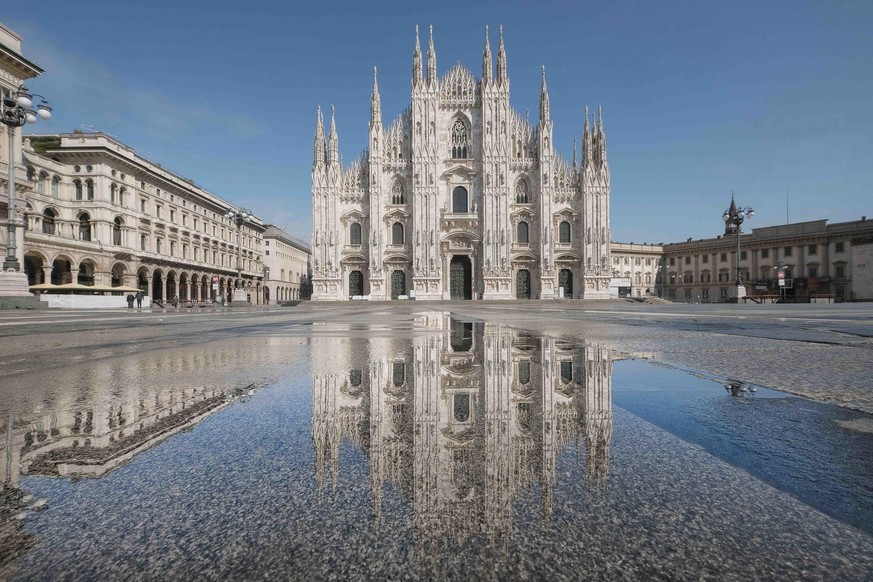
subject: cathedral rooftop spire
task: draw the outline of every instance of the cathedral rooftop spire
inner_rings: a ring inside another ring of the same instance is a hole
[[[413,55],[413,87],[419,86],[422,82],[422,58],[420,46],[419,33],[418,25],[416,25],[415,30],[416,37],[415,40],[415,49]]]
[[[606,138],[603,125],[602,106],[598,106],[598,143],[599,163],[602,165],[606,164]]]
[[[573,144],[573,152],[572,165],[574,172],[577,170],[577,141],[574,137]]]
[[[328,144],[328,163],[339,163],[338,141],[338,137],[336,129],[334,105],[331,105],[331,123]]]
[[[378,86],[377,75],[377,69],[374,65],[374,80],[372,97],[371,102],[371,123],[381,122],[381,103]]]
[[[483,69],[482,78],[483,84],[491,83],[492,73],[492,58],[489,40],[488,27],[486,24],[485,29],[485,43],[483,55]]]
[[[497,82],[502,85],[507,82],[506,57],[502,32],[502,24],[499,27],[499,44],[497,60]]]
[[[433,28],[430,24],[429,45],[427,56],[427,78],[428,84],[436,84],[437,79],[436,70],[436,56],[433,39]]]
[[[589,112],[587,104],[585,107],[585,116],[582,151],[582,166],[586,169],[590,167],[593,161],[593,145],[591,132],[589,124]]]
[[[325,159],[325,152],[326,144],[322,111],[320,106],[318,106],[317,113],[317,124],[314,142],[314,166],[323,166]]]
[[[549,99],[546,81],[545,67],[543,64],[542,69],[542,78],[540,102],[540,121],[548,120],[550,116],[550,108]]]

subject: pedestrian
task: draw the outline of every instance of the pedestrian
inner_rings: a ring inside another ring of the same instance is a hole
[[[144,296],[143,292],[139,290],[135,297],[136,298],[137,306],[138,309],[142,307],[142,303]]]
[[[129,293],[126,298],[129,310],[133,308],[134,299],[134,295],[130,293]]]
[[[179,299],[178,295],[174,295],[172,303],[174,308],[178,308]]]

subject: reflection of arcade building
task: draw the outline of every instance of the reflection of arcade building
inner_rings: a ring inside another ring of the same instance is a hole
[[[442,333],[408,341],[385,338],[366,339],[320,338],[313,340],[313,435],[319,488],[338,478],[340,442],[345,438],[369,455],[374,513],[379,517],[384,486],[388,483],[412,498],[416,541],[428,542],[449,531],[460,541],[475,533],[500,534],[511,532],[514,499],[522,490],[535,485],[541,486],[543,519],[550,519],[557,454],[572,442],[584,441],[587,477],[592,485],[605,485],[612,428],[611,397],[611,359],[608,349],[598,345],[580,345],[536,338],[488,324],[462,322],[440,315],[427,317]]]

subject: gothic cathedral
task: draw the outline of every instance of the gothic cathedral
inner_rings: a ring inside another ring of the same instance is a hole
[[[538,123],[535,127],[510,106],[506,58],[501,29],[495,74],[486,26],[481,81],[460,63],[438,78],[432,28],[427,53],[425,78],[417,29],[413,56],[412,103],[388,128],[383,128],[378,85],[374,75],[368,149],[346,169],[341,166],[333,108],[328,138],[319,107],[312,174],[313,220],[313,300],[346,300],[355,297],[383,300],[412,297],[419,300],[500,299],[607,298],[611,273],[609,208],[610,180],[602,118],[585,115],[581,162],[577,166],[575,144],[572,165],[553,149],[549,99],[543,71]]]

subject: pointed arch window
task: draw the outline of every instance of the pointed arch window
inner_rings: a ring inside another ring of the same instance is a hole
[[[570,225],[568,221],[562,221],[559,226],[559,243],[571,243],[570,229]]]
[[[349,240],[351,245],[362,245],[362,229],[360,223],[355,222],[350,225]]]
[[[394,179],[392,186],[392,204],[406,204],[404,187],[403,182],[399,179]]]
[[[91,227],[90,216],[86,213],[82,213],[79,217],[79,240],[84,241],[91,241],[91,235],[92,231]]]
[[[522,244],[529,244],[529,226],[526,221],[522,221],[518,223],[517,230],[517,243]]]
[[[516,184],[515,192],[516,194],[516,203],[522,204],[526,204],[530,202],[529,187],[527,181],[521,178]]]
[[[468,194],[467,189],[461,186],[458,186],[453,189],[452,200],[452,211],[455,213],[468,213]]]
[[[396,221],[392,226],[392,245],[404,245],[404,228],[402,224]]]
[[[42,231],[44,234],[55,235],[55,222],[56,216],[55,212],[51,209],[47,209],[43,212],[42,221]]]
[[[452,159],[465,159],[468,157],[469,145],[469,132],[467,126],[462,119],[456,118],[452,126],[451,133]]]

